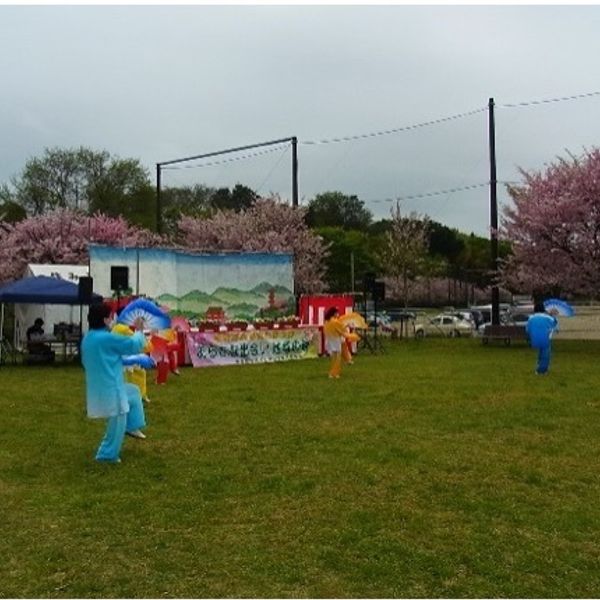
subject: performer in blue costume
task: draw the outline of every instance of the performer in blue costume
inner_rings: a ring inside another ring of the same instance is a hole
[[[551,340],[553,332],[558,328],[558,322],[556,318],[545,312],[544,306],[542,301],[536,300],[534,307],[535,314],[529,317],[526,326],[526,330],[529,336],[531,347],[538,350],[538,358],[535,372],[538,374],[543,374],[547,373],[549,366],[551,354]]]
[[[106,431],[96,454],[97,461],[120,463],[120,452],[125,434],[138,438],[146,438],[140,429],[145,426],[145,418],[141,395],[137,386],[125,382],[122,356],[140,353],[146,343],[143,333],[139,332],[127,337],[111,332],[110,308],[104,304],[90,306],[88,316],[89,332],[84,336],[81,347],[82,362],[86,373],[86,390],[87,412],[89,418],[107,418]]]

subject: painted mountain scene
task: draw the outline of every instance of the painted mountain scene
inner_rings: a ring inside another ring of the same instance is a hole
[[[156,298],[160,304],[168,306],[171,310],[171,315],[181,315],[187,318],[203,319],[208,310],[222,309],[227,320],[242,319],[249,320],[260,317],[277,317],[295,314],[295,298],[290,289],[280,285],[272,285],[267,282],[263,282],[249,290],[243,290],[227,287],[217,287],[211,295],[199,290],[193,290],[179,298],[171,294],[162,294]]]

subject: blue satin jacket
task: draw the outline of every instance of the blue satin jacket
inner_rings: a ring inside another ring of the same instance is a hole
[[[559,324],[556,318],[546,313],[536,313],[529,317],[526,326],[526,330],[529,336],[531,345],[534,348],[538,349],[548,347],[550,344],[552,334]]]
[[[88,418],[106,418],[129,412],[129,405],[125,389],[125,385],[122,356],[136,354],[141,352],[146,342],[144,335],[140,331],[129,337],[109,332],[106,328],[99,330],[91,330],[84,336],[81,347],[82,361],[85,370],[86,380],[86,397]]]

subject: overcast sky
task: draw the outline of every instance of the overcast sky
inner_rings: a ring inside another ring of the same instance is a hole
[[[42,155],[46,147],[74,148],[81,145],[124,158],[139,158],[155,182],[155,163],[295,135],[299,141],[299,189],[302,204],[323,191],[336,190],[359,196],[378,219],[389,216],[391,200],[486,183],[489,179],[487,111],[434,125],[341,143],[306,143],[386,131],[486,108],[489,97],[496,98],[498,180],[517,181],[519,168],[540,169],[568,150],[576,154],[600,143],[600,95],[510,109],[502,105],[563,97],[600,91],[600,6],[194,6],[4,6],[0,7],[0,184],[21,171],[28,158]],[[264,195],[274,192],[287,199],[291,196],[291,151],[288,144],[252,158],[248,152],[221,158],[245,158],[221,164],[165,171],[164,186],[201,183],[213,186],[247,185]],[[486,235],[489,224],[489,191],[486,187],[403,201],[403,209],[417,211],[461,231]],[[501,205],[508,201],[503,187],[498,188]]]

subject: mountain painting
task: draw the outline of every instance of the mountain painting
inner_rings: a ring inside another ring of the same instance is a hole
[[[170,308],[173,315],[180,314],[189,318],[203,318],[208,310],[222,310],[228,319],[249,319],[259,317],[283,316],[296,313],[293,280],[293,258],[291,254],[281,253],[195,253],[169,249],[151,248],[125,248],[96,245],[89,245],[90,273],[94,283],[94,291],[108,298],[116,292],[112,288],[111,273],[114,267],[126,267],[129,291],[134,294],[147,296]]]
[[[178,299],[174,299],[171,294],[160,295],[155,299],[162,305],[168,306],[172,315],[180,314],[189,318],[203,318],[209,309],[222,309],[227,319],[251,319],[261,316],[282,316],[295,314],[295,298],[291,291],[283,286],[271,285],[263,281],[260,289],[263,293],[257,293],[255,288],[251,290],[240,290],[233,288],[219,288],[209,295],[198,290],[193,291]]]

